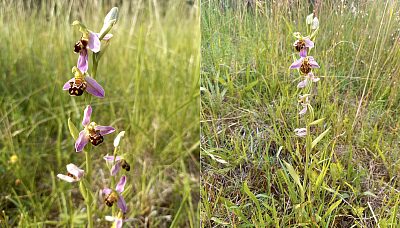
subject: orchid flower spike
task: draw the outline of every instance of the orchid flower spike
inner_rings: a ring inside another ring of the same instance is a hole
[[[72,73],[76,76],[63,85],[63,90],[69,90],[69,94],[72,96],[81,96],[84,92],[85,90],[89,93],[95,96],[102,98],[104,98],[105,93],[103,88],[98,84],[96,80],[90,77],[87,72],[83,72],[78,68],[75,65],[72,69]]]
[[[126,213],[122,212],[123,211],[118,211],[115,216],[105,216],[105,219],[108,221],[115,221],[114,226],[115,224],[115,228],[122,228],[123,223],[128,222],[130,222],[135,220],[137,220],[133,218],[127,219],[125,219]]]
[[[126,176],[122,176],[115,190],[108,189],[103,189],[103,193],[108,195],[107,196],[105,199],[105,202],[107,206],[112,207],[115,202],[117,202],[118,205],[121,210],[125,213],[126,213],[127,207],[126,203],[122,195],[119,194],[123,192],[126,181]]]
[[[307,129],[305,128],[299,128],[301,129],[296,129],[294,130],[295,134],[296,135],[302,137],[306,136],[307,134]]]
[[[306,114],[307,110],[307,107],[310,102],[309,99],[308,95],[307,97],[305,96],[300,95],[299,98],[300,98],[299,102],[303,108],[299,113],[301,115]]]
[[[90,118],[92,111],[92,110],[91,106],[87,106],[84,112],[84,116],[83,119],[82,124],[85,128],[80,133],[75,145],[76,151],[77,152],[78,152],[82,151],[84,147],[87,143],[88,141],[94,145],[95,147],[104,141],[103,135],[111,133],[115,131],[114,127],[108,126],[102,126],[98,125],[94,122],[90,122]]]
[[[306,37],[302,37],[300,33],[296,33],[299,35],[295,36],[298,38],[293,45],[295,48],[297,52],[299,52],[300,57],[306,57],[307,55],[307,48],[311,48],[314,47],[314,43]]]
[[[308,56],[306,57],[302,57],[291,64],[290,68],[292,69],[301,67],[300,68],[300,72],[303,74],[308,74],[310,73],[312,69],[310,68],[319,68],[319,66],[312,56]]]
[[[101,44],[99,38],[99,34],[97,34],[87,29],[85,25],[78,21],[75,21],[71,24],[74,26],[79,26],[79,30],[83,33],[80,39],[74,46],[74,51],[75,53],[79,53],[80,55],[78,59],[78,67],[81,71],[86,72],[88,67],[88,53],[87,49],[89,48],[91,50],[95,53],[99,52],[100,50],[100,46]],[[111,38],[113,34],[107,34],[103,39],[103,40],[107,40]]]
[[[297,88],[302,88],[306,86],[308,79],[310,79],[313,81],[311,82],[316,82],[320,80],[320,78],[315,77],[313,73],[311,71],[306,77],[305,75],[305,80],[301,81],[297,86]]]
[[[130,166],[126,161],[124,158],[124,155],[120,156],[116,156],[115,159],[115,160],[117,163],[112,167],[111,171],[111,175],[113,176],[119,171],[120,167],[121,167],[127,171],[130,171]],[[114,156],[105,156],[103,157],[106,161],[110,162],[113,162],[114,160]]]
[[[77,166],[71,163],[67,165],[68,174],[67,175],[59,174],[56,176],[63,180],[69,182],[76,182],[81,180],[81,179],[84,175],[84,170],[79,169]]]

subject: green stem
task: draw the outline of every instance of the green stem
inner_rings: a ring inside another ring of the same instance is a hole
[[[91,155],[92,145],[89,145],[88,152],[87,150],[86,157],[86,177],[90,187],[91,187],[91,172],[92,168]],[[92,211],[92,204],[91,189],[88,189],[87,200],[86,202],[87,206],[87,212],[88,224],[88,228],[93,228]]]
[[[87,206],[87,210],[88,228],[93,228],[93,219],[92,204],[93,198],[92,200],[91,187],[91,178],[92,164],[91,157],[92,145],[89,144],[89,146],[88,150],[86,154],[86,177],[90,187],[90,189],[88,189],[87,200],[86,202]],[[94,80],[96,77],[98,63],[96,60],[96,53],[93,53],[93,66],[91,74],[91,76]],[[87,94],[87,99],[86,101],[87,105],[90,105],[92,95],[88,93]]]
[[[111,178],[111,188],[114,189],[115,189],[115,176],[112,175]],[[115,164],[116,155],[117,149],[118,148],[117,146],[114,150],[113,156],[114,154],[114,159],[112,165],[113,167]],[[112,216],[115,216],[116,211],[116,207],[115,203],[112,207]]]

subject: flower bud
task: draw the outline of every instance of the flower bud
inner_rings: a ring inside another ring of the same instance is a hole
[[[119,147],[121,144],[121,139],[124,138],[125,131],[121,131],[115,139],[114,142],[114,147]]]
[[[306,19],[306,24],[309,25],[312,23],[314,13],[313,13],[309,15],[308,15]]]
[[[118,13],[119,11],[117,7],[113,7],[110,11],[106,16],[104,20],[104,25],[110,22],[111,20],[115,20],[114,25],[117,22],[118,18]]]
[[[311,29],[313,29],[314,30],[318,28],[319,26],[319,21],[317,17],[316,17],[312,20]]]

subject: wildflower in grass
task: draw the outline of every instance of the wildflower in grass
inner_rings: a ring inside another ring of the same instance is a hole
[[[293,45],[295,48],[297,52],[299,52],[300,57],[306,57],[307,55],[307,48],[314,47],[314,43],[306,37],[301,37],[303,36],[299,33],[295,33],[294,36],[299,39],[295,41]]]
[[[81,71],[86,72],[88,67],[88,53],[87,49],[89,48],[91,50],[95,53],[99,52],[100,50],[100,45],[101,45],[99,37],[100,34],[97,34],[87,29],[82,23],[78,21],[74,21],[72,25],[75,26],[79,26],[82,33],[82,35],[80,39],[74,46],[74,51],[75,53],[79,53],[80,55],[78,59],[78,67]],[[103,39],[103,40],[107,40],[111,38],[113,34],[107,34]]]
[[[94,145],[95,147],[104,141],[103,135],[111,133],[115,131],[114,127],[108,126],[102,126],[98,125],[94,122],[90,122],[90,117],[92,112],[92,108],[89,106],[87,106],[84,112],[84,116],[83,118],[82,125],[86,128],[80,132],[77,140],[75,146],[77,152],[82,151],[82,150],[87,143],[88,141]]]
[[[81,96],[84,92],[85,90],[89,93],[101,98],[104,98],[105,93],[103,88],[98,84],[96,80],[90,77],[87,72],[83,72],[78,68],[75,65],[72,69],[72,73],[76,76],[63,85],[63,90],[69,90],[69,94],[72,96]]]
[[[124,222],[129,222],[136,220],[134,218],[126,219],[125,220],[126,213],[122,212],[123,211],[118,211],[116,214],[116,216],[107,216],[104,218],[108,221],[115,221],[114,226],[115,224],[115,228],[121,228]]]
[[[291,64],[290,68],[292,69],[301,67],[300,68],[300,72],[303,74],[308,74],[310,73],[312,69],[310,68],[319,68],[319,66],[312,56],[308,56],[306,57],[302,57]]]
[[[320,80],[320,78],[316,78],[312,72],[311,72],[306,75],[308,76],[305,76],[305,80],[301,81],[297,86],[298,88],[302,88],[306,86],[308,80],[310,79],[313,81],[311,82],[316,82]]]
[[[111,175],[113,176],[119,171],[120,167],[121,167],[127,171],[130,171],[130,166],[123,157],[124,156],[117,156],[116,155],[115,160],[117,163],[112,167],[111,171]],[[114,156],[104,156],[103,158],[107,161],[112,162],[114,161]]]
[[[69,182],[76,182],[80,180],[84,175],[84,170],[79,169],[77,166],[71,163],[67,165],[68,174],[67,175],[59,174],[56,176],[63,180]]]
[[[112,207],[115,202],[117,202],[118,205],[121,210],[126,213],[127,207],[126,203],[124,199],[124,198],[119,194],[123,192],[125,184],[126,184],[126,176],[122,176],[115,190],[108,189],[103,189],[103,193],[108,195],[107,196],[105,199],[105,202],[107,206]]]
[[[301,129],[296,129],[294,130],[295,134],[296,135],[302,137],[306,136],[307,134],[307,129],[305,128],[299,128]]]
[[[308,96],[307,97],[299,95],[301,96],[299,96],[300,98],[299,102],[303,108],[299,113],[301,115],[306,114],[307,110],[307,107],[310,102]]]

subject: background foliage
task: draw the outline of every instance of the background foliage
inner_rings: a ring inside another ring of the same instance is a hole
[[[346,0],[308,1],[223,1],[209,0],[201,3],[201,165],[201,223],[203,227],[300,227],[378,227],[399,227],[399,152],[398,141],[399,111],[399,25],[399,1]],[[325,118],[324,122],[311,130],[314,138],[332,125],[331,130],[314,150],[310,164],[304,164],[305,140],[294,135],[294,128],[305,127],[304,121],[298,114],[302,107],[296,104],[301,91],[295,86],[302,80],[296,70],[289,70],[289,66],[298,55],[293,48],[294,39],[293,32],[306,33],[306,16],[314,12],[319,19],[320,27],[312,54],[321,67],[313,72],[322,79],[315,85],[312,103],[315,110],[315,119]],[[302,181],[306,171],[311,179],[306,185]],[[302,190],[306,195],[306,201],[300,201]]]

